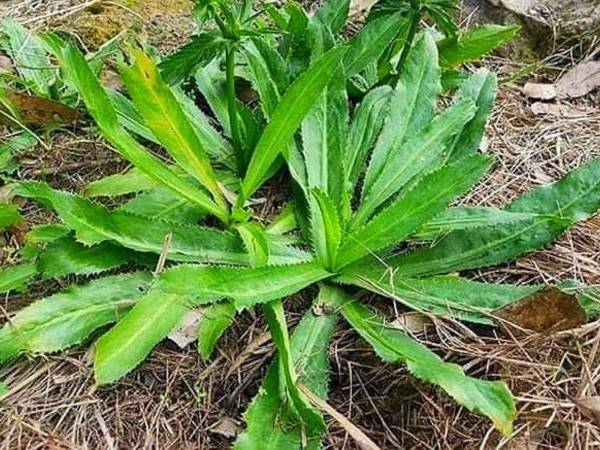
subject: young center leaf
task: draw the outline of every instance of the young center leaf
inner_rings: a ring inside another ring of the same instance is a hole
[[[285,152],[293,136],[303,120],[328,84],[335,71],[340,69],[339,65],[347,49],[340,46],[329,51],[311,65],[289,88],[282,97],[269,122],[265,128],[256,146],[249,164],[242,186],[244,197],[249,198],[260,185],[278,155]]]

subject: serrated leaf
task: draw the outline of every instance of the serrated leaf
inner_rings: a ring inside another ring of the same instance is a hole
[[[491,419],[497,429],[504,435],[511,435],[516,411],[512,394],[504,382],[479,380],[466,375],[460,366],[446,362],[426,347],[396,328],[386,325],[385,319],[359,303],[340,290],[331,288],[327,297],[330,301],[338,306],[343,316],[358,333],[368,342],[383,361],[390,363],[402,363],[406,365],[411,374],[423,381],[437,385],[443,389],[459,403],[471,411],[484,415]]]
[[[211,305],[205,310],[198,327],[198,351],[202,358],[206,360],[210,358],[214,350],[215,345],[224,332],[231,326],[235,317],[236,311],[235,305],[233,301],[228,300]]]
[[[10,174],[16,170],[19,164],[16,158],[23,153],[31,148],[36,144],[37,140],[36,136],[27,131],[5,139],[0,144],[0,173],[6,173]]]
[[[362,29],[349,43],[349,48],[348,52],[344,58],[344,65],[348,78],[356,75],[365,69],[368,65],[377,61],[386,49],[400,32],[406,20],[403,14],[397,13],[386,17],[382,17],[367,23]]]
[[[499,225],[526,220],[532,220],[536,214],[524,213],[510,212],[490,207],[474,207],[464,206],[460,207],[449,208],[428,223],[424,224],[414,236],[415,239],[422,240],[432,240],[441,237],[453,231],[471,229],[486,226]]]
[[[209,211],[222,221],[227,221],[228,217],[210,198],[203,190],[182,179],[157,158],[151,155],[121,127],[116,113],[106,93],[91,70],[82,54],[74,46],[69,46],[64,52],[62,60],[62,67],[77,88],[89,112],[93,117],[100,128],[104,136],[110,141],[120,154],[147,175],[179,195],[199,205]]]
[[[207,215],[206,211],[185,199],[175,196],[172,192],[162,188],[157,188],[140,193],[130,200],[118,208],[118,210],[145,217],[186,224],[196,224]]]
[[[45,353],[55,352],[81,343],[93,332],[104,325],[117,321],[133,305],[146,289],[151,278],[146,272],[102,278],[80,286],[72,286],[65,291],[35,302],[17,313],[13,318],[0,329],[0,364],[5,362],[24,352]]]
[[[340,205],[344,191],[344,158],[348,133],[348,101],[345,86],[345,79],[342,72],[335,75],[330,82],[303,121],[301,126],[302,146],[306,168],[308,188],[317,188],[326,193],[336,206]]]
[[[317,262],[307,262],[280,266],[266,266],[254,268],[220,267],[193,265],[183,265],[167,270],[161,274],[156,284],[155,290],[176,294],[181,297],[192,297],[194,305],[199,305],[217,301],[224,298],[230,298],[235,300],[238,309],[288,296],[320,280],[332,276]],[[196,280],[191,285],[188,280]]]
[[[384,120],[388,115],[390,101],[393,95],[393,91],[391,87],[387,86],[382,86],[371,90],[367,93],[360,104],[356,109],[353,116],[348,133],[348,147],[345,164],[346,169],[347,185],[346,189],[349,193],[353,193],[359,177],[364,169],[364,164],[370,151],[374,145],[384,124]]]
[[[322,434],[326,429],[322,416],[309,404],[308,400],[303,393],[299,390],[297,382],[298,378],[294,365],[289,336],[283,306],[281,300],[275,300],[264,305],[263,309],[272,339],[277,349],[277,357],[279,365],[280,397],[283,403],[289,402],[293,412],[297,414],[305,427],[305,433],[310,436]]]
[[[189,308],[189,299],[178,295],[153,290],[146,295],[109,331],[102,336],[96,343],[96,350],[94,362],[95,381],[100,385],[111,383],[125,375],[138,365],[149,354],[153,347],[163,339],[178,325]]]
[[[326,53],[299,77],[289,88],[282,97],[278,105],[257,144],[248,167],[247,173],[242,185],[242,190],[245,198],[249,198],[256,190],[278,155],[282,153],[289,144],[294,134],[300,125],[303,119],[320,96],[332,77],[346,51],[346,48],[339,47]]]
[[[163,146],[185,171],[197,179],[211,194],[216,203],[227,213],[227,206],[206,152],[183,108],[178,101],[176,96],[162,79],[156,67],[150,58],[140,50],[135,50],[133,56],[135,61],[132,65],[123,68],[121,72],[123,79],[138,111],[148,127]]]
[[[50,97],[50,89],[56,77],[56,70],[52,68],[52,65],[44,46],[43,42],[33,33],[29,31],[18,22],[9,18],[2,20],[2,29],[8,38],[8,52],[21,76],[36,93],[45,97]]]
[[[91,198],[100,197],[107,197],[111,198],[143,191],[155,188],[160,185],[155,181],[150,178],[137,168],[132,168],[126,172],[110,175],[90,183],[85,187],[84,195]]]
[[[525,193],[509,204],[506,210],[515,213],[532,213],[557,215],[574,222],[584,220],[595,214],[600,208],[600,160],[594,160],[571,172],[555,183],[539,187]]]
[[[71,231],[70,228],[60,224],[45,224],[32,227],[25,236],[25,241],[30,244],[46,243],[51,242],[64,237]]]
[[[540,216],[531,220],[501,225],[495,225],[468,230],[453,232],[431,247],[427,248],[421,248],[409,253],[390,258],[385,262],[390,266],[398,268],[398,272],[407,276],[426,276],[489,266],[500,263],[540,248],[548,244],[570,227],[573,222],[568,219],[550,216]]]
[[[440,41],[438,45],[440,57],[440,63],[445,67],[456,67],[466,62],[478,60],[487,53],[509,41],[518,33],[520,27],[515,25],[507,26],[503,26],[492,24],[486,24],[468,31],[457,34]]]
[[[473,153],[478,150],[484,134],[486,124],[493,107],[496,93],[497,81],[495,74],[482,69],[478,71],[462,83],[458,94],[458,98],[469,98],[475,102],[477,111],[472,119],[465,125],[460,133],[456,135],[453,142],[448,147],[449,157],[450,161],[456,160]]]
[[[26,282],[39,273],[36,265],[32,263],[22,263],[17,265],[6,267],[0,270],[0,293],[5,293],[14,290],[19,290],[25,286]]]
[[[173,260],[233,264],[248,264],[248,256],[239,237],[233,233],[220,231],[216,229],[182,224],[141,217],[118,210],[110,212],[104,208],[87,200],[69,193],[54,190],[44,183],[23,182],[12,186],[14,191],[18,195],[35,200],[53,208],[64,223],[75,231],[78,241],[87,245],[92,245],[107,241],[114,241],[127,248],[141,252],[161,254],[165,236],[171,234],[171,240],[168,249],[167,258]],[[302,261],[310,257],[306,253],[279,243],[275,236],[269,238],[272,257],[271,262],[275,264],[281,264]]]
[[[269,257],[269,248],[265,230],[257,223],[249,223],[239,224],[236,228],[242,239],[250,259],[250,265],[253,267],[259,267],[267,264]]]
[[[7,203],[0,203],[0,232],[7,228],[23,220],[19,212],[17,207],[15,205]]]
[[[318,259],[325,267],[332,270],[336,267],[337,254],[342,238],[342,227],[339,215],[336,206],[326,194],[318,189],[312,189],[309,201],[311,217],[311,230],[312,244]]]
[[[479,155],[474,155],[464,159],[453,165],[445,166],[424,177],[409,191],[401,195],[388,207],[375,217],[363,227],[358,229],[345,238],[338,254],[338,267],[343,267],[369,254],[397,244],[411,234],[422,224],[429,220],[445,208],[450,201],[470,188],[484,173],[490,165],[489,159]]]
[[[350,8],[350,0],[326,0],[321,4],[319,8],[314,14],[320,21],[328,25],[333,33],[336,34],[340,33],[343,29],[348,19]]]
[[[259,392],[250,405],[244,416],[247,426],[246,431],[239,436],[233,447],[237,450],[288,450],[299,449],[316,450],[320,448],[320,435],[306,435],[306,447],[302,447],[304,439],[302,428],[298,422],[285,422],[286,410],[279,397],[279,366],[275,360],[271,365]],[[327,394],[328,370],[327,348],[335,325],[335,315],[331,314],[316,315],[310,310],[305,315],[292,334],[290,342],[292,360],[300,381],[321,398],[325,398]]]
[[[501,284],[477,282],[455,276],[441,276],[416,279],[405,277],[394,272],[394,268],[390,267],[387,272],[382,273],[380,277],[374,278],[369,274],[362,274],[355,271],[351,273],[342,272],[336,280],[340,282],[354,285],[393,299],[419,311],[450,317],[477,323],[492,325],[496,324],[491,315],[495,309],[505,306],[538,290],[542,286],[520,286]]]
[[[373,213],[391,197],[415,178],[419,177],[431,169],[431,162],[440,157],[449,139],[453,137],[473,116],[476,110],[474,103],[469,98],[457,102],[446,110],[427,125],[411,139],[399,147],[394,148],[395,152],[387,157],[385,165],[374,180],[369,190],[363,190],[364,195],[363,200],[351,221],[350,228],[355,229],[366,222]]]
[[[440,79],[440,71],[437,60],[437,52],[433,38],[429,33],[425,33],[417,41],[409,53],[400,73],[394,96],[391,100],[390,109],[380,136],[375,146],[365,178],[363,189],[363,198],[368,194],[376,180],[380,177],[382,170],[387,167],[390,156],[395,154],[405,141],[416,135],[433,118],[435,101],[441,90]]]
[[[193,37],[191,41],[181,47],[175,52],[165,58],[159,65],[163,78],[170,84],[175,84],[180,82],[192,75],[197,68],[206,65],[225,51],[227,41],[220,36],[215,32],[209,32],[207,33],[201,33]]]
[[[53,242],[45,249],[40,254],[38,262],[38,270],[44,278],[57,278],[73,274],[82,275],[95,274],[119,267],[131,261],[139,260],[142,256],[131,250],[106,242],[88,247],[77,243],[70,237],[64,237]]]

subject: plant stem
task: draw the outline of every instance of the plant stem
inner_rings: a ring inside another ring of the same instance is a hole
[[[232,46],[226,50],[226,89],[228,105],[228,112],[230,124],[230,128],[234,151],[236,156],[239,174],[244,175],[246,161],[241,139],[239,117],[237,109],[237,101],[235,87],[235,48]]]

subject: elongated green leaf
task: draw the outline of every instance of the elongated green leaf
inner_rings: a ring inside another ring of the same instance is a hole
[[[295,229],[297,225],[295,214],[295,206],[293,201],[289,201],[285,206],[271,221],[267,227],[267,232],[271,234],[281,235],[291,231]]]
[[[413,179],[422,175],[431,169],[431,163],[441,155],[449,139],[457,133],[473,116],[476,110],[474,103],[469,98],[456,103],[437,117],[424,128],[413,138],[408,141],[387,158],[386,164],[381,170],[380,174],[374,181],[369,191],[364,191],[366,195],[352,220],[350,228],[355,228],[365,223],[375,210]]]
[[[390,101],[394,91],[388,86],[381,86],[370,91],[363,99],[361,103],[355,111],[349,130],[348,143],[348,149],[346,153],[346,175],[347,179],[346,183],[348,192],[353,193],[359,177],[364,169],[364,164],[370,151],[375,143],[384,123],[384,119],[388,116]]]
[[[339,69],[340,62],[347,49],[342,47],[327,52],[296,80],[285,93],[279,103],[254,150],[242,188],[243,194],[247,198],[254,193],[278,155],[286,149],[305,116],[310,110],[329,82],[335,71]]]
[[[515,200],[507,207],[507,211],[514,212],[532,213],[557,215],[575,221],[585,220],[595,214],[600,208],[600,160],[594,160],[571,172],[555,183],[537,188],[527,192]]]
[[[520,27],[515,25],[507,26],[503,26],[491,24],[486,24],[465,32],[454,35],[443,40],[438,44],[441,64],[446,67],[455,67],[466,62],[477,60],[493,49],[511,40],[518,32]]]
[[[25,236],[25,241],[30,244],[46,243],[51,242],[64,237],[69,234],[71,230],[67,226],[60,224],[45,224],[32,227],[30,231]]]
[[[146,295],[125,315],[121,321],[97,341],[94,367],[96,382],[100,385],[110,383],[124,376],[139,364],[149,354],[153,347],[178,325],[189,308],[189,299],[173,294],[157,291],[151,291]]]
[[[36,200],[53,208],[60,217],[62,221],[75,231],[78,241],[87,245],[92,245],[107,241],[112,241],[132,250],[161,254],[165,237],[170,234],[171,238],[167,256],[170,260],[176,260],[232,264],[248,264],[248,256],[239,237],[229,232],[222,232],[217,229],[174,223],[142,217],[121,211],[109,212],[104,208],[80,197],[61,191],[57,191],[42,183],[25,182],[14,185],[14,192],[18,195]],[[278,264],[296,262],[307,259],[308,254],[280,244],[273,235],[270,239],[271,263]]]
[[[389,266],[398,267],[399,273],[409,276],[421,276],[441,274],[454,271],[480,268],[500,263],[540,248],[548,244],[572,225],[572,220],[551,216],[540,216],[531,220],[501,225],[495,225],[468,230],[453,232],[432,247],[418,249],[413,252],[393,257],[386,261]],[[375,269],[377,273],[381,268]]]
[[[44,278],[57,278],[72,274],[84,275],[95,274],[121,266],[142,257],[134,251],[106,242],[89,247],[76,243],[71,237],[64,237],[50,244],[40,255],[38,263],[38,269]]]
[[[387,273],[382,274],[381,278],[373,278],[366,274],[361,274],[356,272],[347,274],[343,273],[338,277],[337,281],[354,285],[393,299],[417,310],[443,316],[447,316],[477,323],[492,325],[497,324],[490,315],[494,310],[507,305],[532,293],[542,288],[541,286],[519,286],[476,282],[455,276],[442,276],[418,279],[407,278],[396,274],[391,266]]]
[[[507,224],[526,220],[531,221],[535,216],[535,214],[510,212],[488,207],[470,207],[466,206],[447,209],[431,221],[423,225],[414,237],[420,240],[429,240],[439,238],[453,231],[477,228],[488,226]]]
[[[480,178],[490,165],[490,159],[479,155],[475,155],[466,158],[453,165],[448,165],[426,176],[411,189],[397,199],[366,225],[352,233],[345,239],[339,251],[338,260],[338,266],[344,266],[369,254],[397,244],[407,237],[421,225],[436,215],[446,207],[450,201],[467,190]]]
[[[397,151],[406,140],[415,136],[433,118],[435,101],[441,90],[437,51],[433,38],[429,33],[425,33],[415,44],[409,53],[400,73],[394,96],[390,104],[390,110],[383,129],[374,149],[365,178],[363,189],[363,198],[368,194],[384,168],[388,167],[388,161],[391,155],[396,155]]]
[[[414,340],[398,329],[388,326],[383,318],[357,302],[340,290],[331,288],[328,299],[339,306],[343,316],[358,333],[368,342],[383,361],[390,363],[402,363],[406,365],[411,374],[423,381],[437,385],[443,389],[459,403],[471,411],[482,414],[491,419],[495,426],[503,435],[511,434],[516,411],[513,398],[510,391],[504,382],[494,382],[479,380],[466,375],[460,366],[445,362],[425,346]]]
[[[44,353],[55,352],[80,343],[94,331],[105,325],[117,321],[133,305],[146,289],[151,278],[149,274],[143,273],[112,276],[93,281],[85,285],[71,287],[65,291],[36,302],[17,313],[0,331],[0,363],[3,363],[23,352]]]
[[[343,29],[347,21],[350,10],[350,0],[326,0],[321,5],[314,15],[322,22],[328,25],[333,33],[336,34],[340,33]]]
[[[287,414],[286,405],[282,403],[279,394],[279,380],[281,375],[278,362],[274,361],[269,370],[257,395],[246,412],[244,417],[247,424],[247,430],[239,436],[234,446],[235,450],[292,450],[299,449],[316,450],[320,448],[321,434],[313,435],[305,433],[301,425]],[[327,349],[335,324],[335,315],[331,314],[316,315],[309,310],[294,331],[290,340],[291,354],[298,380],[321,398],[327,397],[328,371]]]
[[[0,232],[7,228],[21,221],[23,219],[19,213],[18,209],[15,205],[6,203],[0,203]]]
[[[133,168],[125,173],[121,173],[107,176],[96,181],[90,183],[85,187],[84,195],[91,198],[98,197],[107,197],[111,198],[152,189],[160,186],[157,182],[150,178],[137,168]]]
[[[277,349],[277,356],[279,363],[280,386],[284,388],[280,395],[284,403],[289,402],[306,428],[306,434],[310,436],[322,434],[326,429],[325,424],[319,412],[315,411],[297,386],[298,377],[295,370],[288,331],[283,306],[281,300],[275,300],[264,305],[264,311],[266,320],[274,343]]]
[[[149,177],[164,185],[175,193],[199,205],[209,211],[222,221],[227,221],[227,215],[209,197],[204,191],[177,176],[171,169],[157,158],[151,155],[120,126],[116,113],[106,93],[94,75],[82,54],[74,46],[69,46],[63,54],[62,65],[66,72],[77,88],[88,110],[95,120],[106,138],[112,143],[122,156],[131,162]]]
[[[205,150],[185,112],[174,94],[162,79],[156,67],[150,58],[139,50],[134,52],[135,61],[132,65],[122,69],[122,77],[138,111],[153,134],[185,171],[194,177],[212,194],[213,198],[227,215],[227,206]]]
[[[318,258],[324,266],[332,270],[336,266],[337,254],[342,238],[342,227],[337,208],[326,194],[318,189],[311,190],[312,197],[309,200],[311,215],[311,221],[312,243]]]
[[[119,123],[123,128],[148,141],[159,144],[158,140],[146,125],[143,119],[135,108],[131,100],[118,91],[114,90],[106,90],[118,118]]]
[[[302,148],[304,155],[308,184],[308,188],[317,188],[326,193],[336,206],[340,205],[344,188],[344,161],[348,131],[348,101],[345,88],[345,79],[341,70],[331,81],[302,122]]]
[[[220,68],[219,61],[215,60],[197,72],[194,78],[196,85],[209,105],[214,115],[224,130],[225,134],[230,135],[230,127],[227,102],[227,96],[225,86],[225,74]]]
[[[348,77],[351,77],[361,72],[370,64],[376,62],[406,24],[406,18],[400,13],[396,13],[385,17],[379,18],[368,23],[364,27],[349,43],[349,50],[344,59],[344,65]]]
[[[50,97],[50,88],[56,77],[57,71],[53,68],[43,43],[35,34],[29,31],[18,22],[12,19],[7,18],[2,21],[2,29],[8,38],[8,44],[9,54],[13,61],[20,75],[37,94],[46,97]]]
[[[250,260],[250,265],[253,267],[258,267],[267,264],[269,257],[269,249],[266,232],[258,223],[245,223],[237,226],[236,228],[242,239],[245,247],[248,252]]]
[[[285,67],[280,55],[260,40],[256,39],[251,41],[242,47],[244,57],[248,66],[248,71],[252,85],[259,95],[261,102],[261,106],[266,118],[270,119],[280,99],[282,90],[286,87],[287,83],[281,80],[283,74],[285,74]]]
[[[204,66],[221,54],[224,53],[227,43],[217,32],[209,32],[207,33],[201,33],[193,37],[191,41],[183,46],[163,60],[159,66],[163,77],[169,84],[176,84],[191,76],[198,67]]]
[[[281,266],[266,266],[255,268],[218,267],[195,265],[182,265],[165,271],[160,277],[155,287],[157,291],[175,294],[181,297],[188,297],[193,298],[193,305],[199,305],[209,303],[225,298],[230,298],[235,300],[238,309],[288,296],[320,280],[332,276],[317,262],[308,262]],[[188,282],[195,279],[194,283]]]
[[[2,400],[5,395],[9,392],[9,388],[7,384],[1,381],[0,382],[0,400]]]
[[[209,306],[204,312],[198,327],[198,351],[203,359],[209,359],[213,352],[215,345],[226,329],[230,327],[235,317],[236,311],[235,305],[233,301],[228,300]]]
[[[162,188],[150,190],[141,193],[118,208],[118,210],[144,217],[187,224],[197,224],[197,222],[206,216],[206,211],[185,199],[173,195],[172,192]]]
[[[454,138],[454,142],[449,145],[450,160],[456,160],[473,153],[478,150],[483,137],[486,123],[492,110],[496,92],[497,82],[495,75],[485,70],[480,70],[468,78],[462,85],[458,94],[458,98],[469,98],[473,100],[477,107],[477,111],[472,119],[465,125],[460,133]]]
[[[14,290],[18,290],[25,286],[27,281],[34,277],[38,272],[37,266],[32,263],[23,263],[17,265],[6,267],[0,270],[0,293],[5,293]]]

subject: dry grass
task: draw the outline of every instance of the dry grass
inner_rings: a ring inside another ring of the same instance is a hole
[[[384,448],[424,448],[585,449],[600,446],[599,428],[577,407],[577,399],[598,395],[600,368],[597,355],[600,336],[598,321],[558,334],[513,337],[509,332],[481,327],[471,329],[450,321],[438,320],[418,338],[448,359],[464,365],[470,375],[506,380],[517,397],[519,415],[513,436],[503,440],[486,421],[458,407],[442,392],[417,382],[401,367],[381,364],[364,343],[342,325],[334,340],[330,355],[332,369],[330,403]],[[259,314],[244,313],[220,343],[216,357],[208,363],[201,362],[194,347],[182,351],[168,341],[157,348],[140,368],[117,384],[95,390],[91,368],[92,350],[75,350],[66,354],[22,361],[0,370],[0,378],[8,383],[12,393],[0,408],[0,449],[73,448],[229,448],[231,435],[244,426],[240,416],[257,390],[273,349]],[[487,135],[487,152],[498,160],[491,174],[463,201],[470,204],[502,205],[530,187],[550,182],[586,161],[600,157],[600,107],[598,94],[567,104],[579,113],[572,118],[535,114],[517,86],[502,86]],[[600,278],[600,220],[596,218],[577,226],[551,247],[500,267],[468,274],[472,277],[497,282],[549,282],[572,279],[598,285]],[[123,169],[103,143],[82,133],[62,133],[55,137],[49,153],[38,150],[26,156],[21,176],[41,178],[65,189],[76,190],[92,179]],[[52,1],[7,2],[15,14],[32,18],[52,12],[59,16],[78,2],[66,0]],[[36,286],[32,296],[9,296],[1,302],[5,310],[12,313],[27,301],[60,288],[58,284]],[[571,53],[565,51],[537,66],[541,77],[552,79],[564,69]],[[352,449],[356,445],[332,420],[325,444],[328,449]],[[285,190],[274,188],[265,194],[260,213],[266,217],[285,197]],[[307,295],[288,300],[289,322],[295,323],[311,298]],[[506,59],[493,59],[488,62],[505,75],[523,67]],[[36,221],[42,220],[40,209],[31,209],[27,215]],[[590,55],[591,49],[579,49],[578,55]]]

